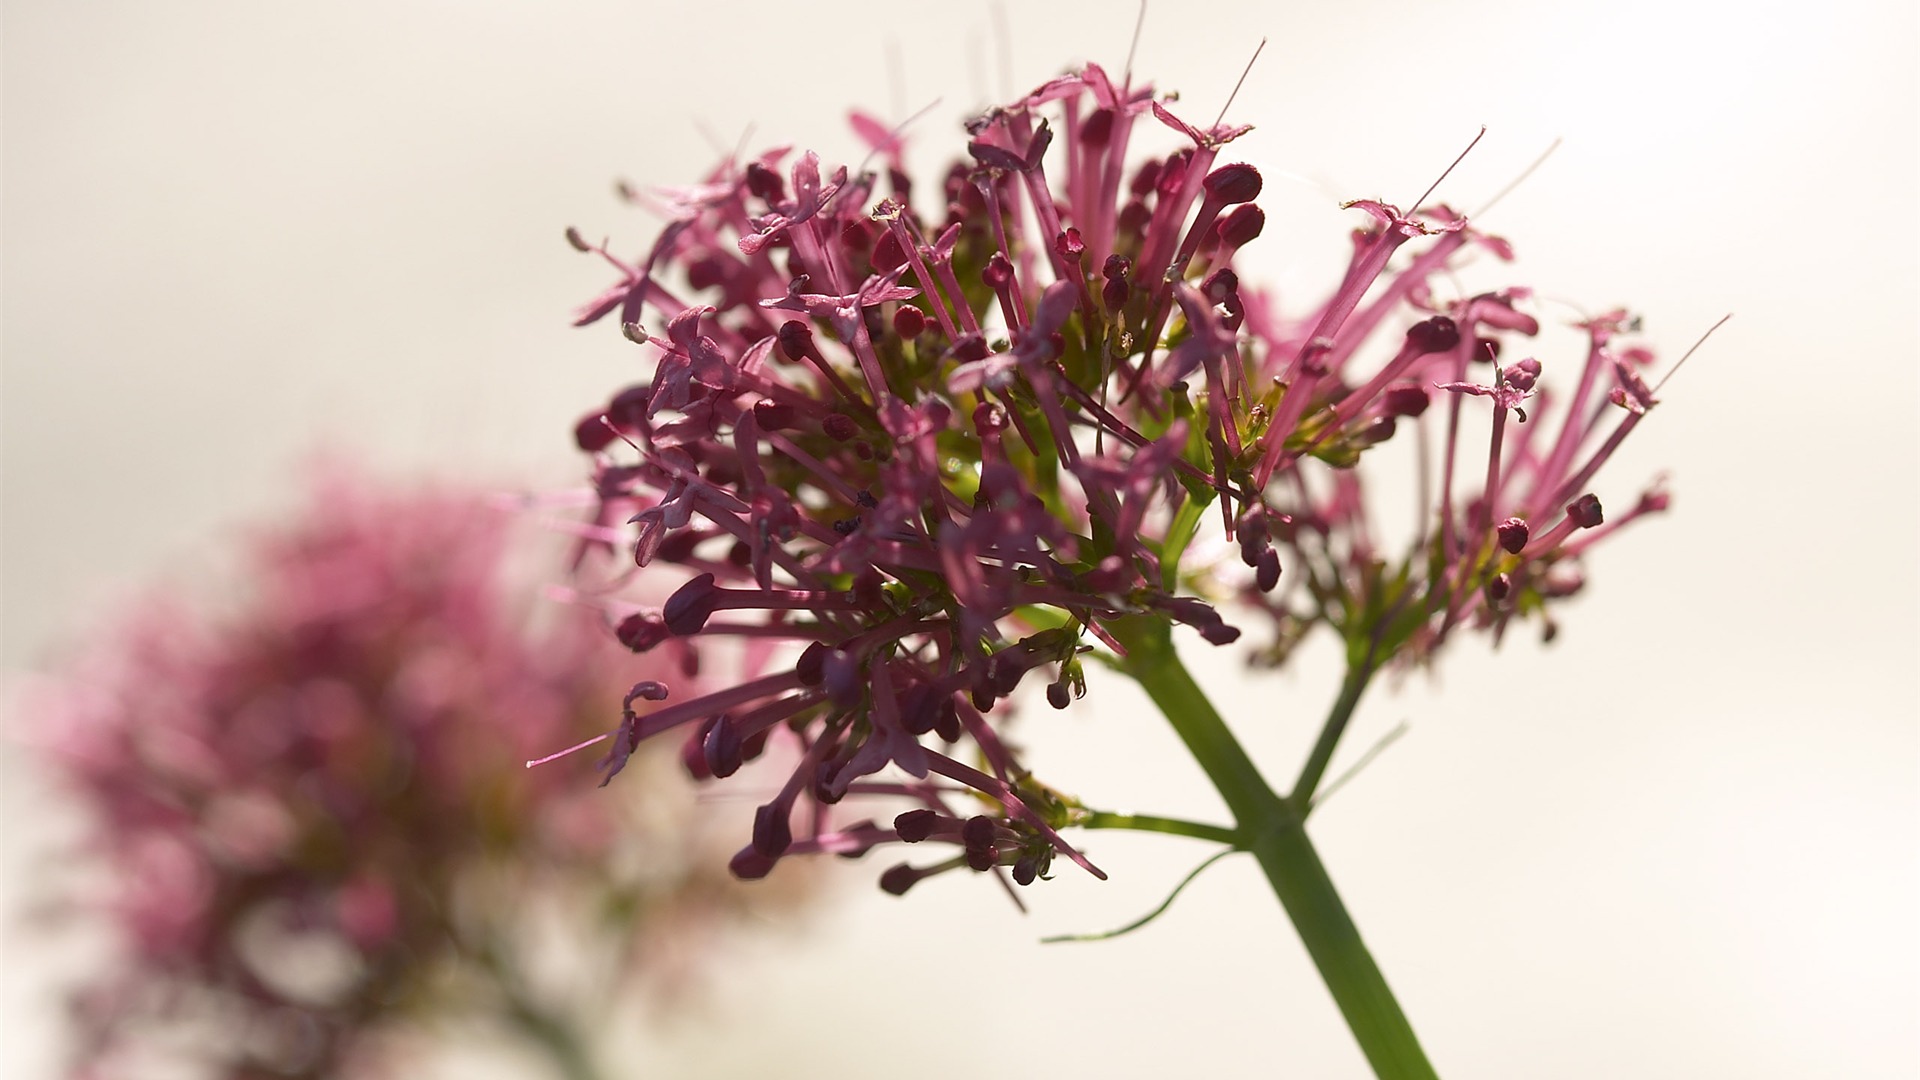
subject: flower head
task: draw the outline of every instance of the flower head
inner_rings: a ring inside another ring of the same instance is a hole
[[[203,1064],[226,1075],[334,1076],[362,1058],[372,1032],[396,1026],[393,1017],[450,1008],[449,979],[498,990],[533,962],[539,911],[561,916],[591,949],[616,948],[619,969],[665,974],[688,957],[690,931],[747,900],[714,872],[707,834],[688,820],[692,799],[660,774],[622,799],[595,798],[577,772],[524,770],[525,758],[597,726],[602,701],[631,679],[632,655],[577,621],[530,626],[530,607],[507,599],[514,578],[503,514],[473,491],[385,489],[360,475],[327,471],[299,515],[252,538],[245,601],[221,616],[162,598],[135,605],[39,694],[32,715],[54,742],[54,765],[99,821],[91,844],[116,877],[104,902],[125,941],[123,960],[78,1001],[89,1063],[104,1070],[157,1052],[142,1035],[159,1025],[213,1022],[217,1037],[194,1043]],[[662,653],[641,666],[671,666]]]
[[[616,312],[655,370],[579,423],[601,505],[586,546],[627,552],[665,599],[641,626],[745,661],[737,680],[704,696],[669,684],[667,699],[626,709],[608,768],[641,739],[679,731],[697,772],[724,777],[769,745],[787,744],[796,762],[763,806],[734,872],[757,878],[791,852],[861,853],[879,844],[945,845],[946,858],[888,871],[881,883],[895,893],[939,870],[1003,871],[1025,885],[1062,856],[1099,873],[1058,831],[1080,819],[1078,803],[1035,782],[1003,732],[1012,698],[1037,681],[1057,708],[1083,695],[1082,655],[1119,646],[1104,627],[1127,617],[1182,623],[1216,646],[1241,636],[1209,599],[1234,594],[1288,624],[1304,619],[1359,634],[1360,615],[1431,647],[1457,623],[1492,624],[1537,607],[1596,509],[1526,537],[1529,518],[1574,502],[1614,444],[1585,451],[1614,361],[1598,329],[1580,389],[1562,404],[1536,385],[1543,365],[1523,359],[1484,383],[1467,378],[1469,364],[1538,329],[1520,289],[1449,299],[1440,286],[1463,250],[1510,251],[1442,205],[1404,211],[1375,199],[1348,204],[1368,215],[1340,284],[1317,310],[1291,317],[1242,284],[1234,259],[1264,228],[1259,171],[1219,155],[1249,127],[1186,123],[1152,93],[1087,64],[967,123],[965,153],[936,184],[912,184],[900,169],[900,133],[856,123],[892,166],[884,176],[779,151],[722,163],[697,187],[673,195],[671,221],[639,262],[594,247],[622,276],[579,316],[588,323]],[[1402,429],[1441,426],[1448,432],[1431,533],[1389,570],[1374,549],[1356,464]],[[1463,397],[1490,397],[1496,419],[1486,489],[1470,501],[1455,480]],[[1503,420],[1560,405],[1558,436],[1502,449]],[[908,801],[887,826],[841,806],[858,796]],[[1401,343],[1384,365],[1365,371],[1362,344],[1398,328]],[[1237,545],[1249,575],[1235,580],[1198,553]],[[1175,148],[1156,156],[1129,156],[1156,131],[1171,131]],[[637,330],[641,316],[666,321],[665,339]],[[1208,521],[1232,544],[1195,544]],[[1497,574],[1509,590],[1496,602],[1483,586]]]

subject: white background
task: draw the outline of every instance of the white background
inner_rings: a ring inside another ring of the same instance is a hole
[[[1666,357],[1734,311],[1598,485],[1623,507],[1656,470],[1673,471],[1674,511],[1609,543],[1555,647],[1461,648],[1443,676],[1367,702],[1345,760],[1401,718],[1413,731],[1314,820],[1323,855],[1441,1072],[1451,1077],[1916,1077],[1916,263],[1916,29],[1912,4],[1581,0],[1557,5],[1354,3],[1155,5],[1135,68],[1210,121],[1258,38],[1271,39],[1229,116],[1259,128],[1230,149],[1268,175],[1261,265],[1301,302],[1335,281],[1349,196],[1411,200],[1483,123],[1491,132],[1441,194],[1473,208],[1560,135],[1564,147],[1485,221],[1519,247],[1512,280],[1595,307],[1631,304]],[[549,483],[575,475],[571,421],[633,375],[633,353],[608,326],[570,332],[566,317],[607,275],[559,239],[567,224],[637,250],[653,224],[614,202],[611,181],[687,182],[741,135],[849,153],[848,105],[898,117],[940,98],[914,135],[925,184],[959,143],[956,119],[1081,59],[1123,66],[1134,9],[1095,1],[1004,8],[1010,49],[995,44],[993,9],[963,4],[69,2],[10,0],[4,32],[4,664],[35,667],[132,582],[217,572],[219,527],[292,504],[301,454],[340,445],[388,466]],[[1148,908],[1203,853],[1177,838],[1098,836],[1090,846],[1112,883],[1061,873],[1019,918],[986,881],[943,878],[898,901],[868,884],[884,863],[855,865],[842,904],[729,959],[699,1019],[622,1030],[614,1075],[977,1076],[1363,1076],[1365,1066],[1251,862],[1211,870],[1154,928],[1106,945],[1038,946],[1041,934],[1111,927]],[[1099,805],[1220,818],[1218,806],[1163,726],[1123,687],[1102,683],[1086,704],[1023,729],[1042,777]],[[1199,656],[1260,761],[1287,777],[1333,693],[1324,650],[1296,675],[1256,682],[1220,655]],[[0,1072],[55,1076],[54,961],[10,933]],[[56,811],[29,759],[7,749],[6,894],[26,893]]]

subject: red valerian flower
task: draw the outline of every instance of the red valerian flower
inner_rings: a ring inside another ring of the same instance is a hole
[[[86,1075],[116,1075],[184,1054],[217,1076],[358,1076],[381,1038],[404,1030],[408,1017],[493,1015],[550,1047],[576,1014],[690,965],[702,927],[750,902],[720,871],[714,833],[694,820],[692,795],[656,757],[625,799],[597,798],[577,769],[527,773],[524,758],[597,727],[602,703],[632,679],[635,658],[586,620],[544,619],[511,592],[528,563],[508,542],[508,516],[474,490],[387,486],[341,469],[321,475],[305,509],[250,540],[242,601],[214,614],[176,599],[141,602],[32,694],[30,714],[59,774],[98,822],[91,844],[114,876],[103,904],[125,943],[118,961],[76,1001]],[[609,979],[583,979],[584,1000],[541,1001],[522,984],[554,930],[541,916],[560,916],[588,950],[609,952]],[[669,650],[638,661],[687,685]]]
[[[945,860],[887,871],[881,883],[894,893],[947,868],[1008,873],[1020,885],[1046,874],[1058,855],[1100,874],[1059,832],[1083,819],[1079,803],[1036,782],[1002,732],[1010,701],[1036,671],[1057,708],[1084,694],[1083,653],[1124,652],[1110,624],[1135,617],[1185,625],[1216,646],[1241,637],[1211,600],[1234,593],[1287,628],[1317,622],[1430,651],[1454,625],[1497,625],[1564,593],[1574,529],[1591,531],[1602,515],[1585,487],[1618,440],[1584,452],[1611,375],[1630,430],[1652,398],[1605,346],[1618,320],[1598,320],[1581,386],[1564,403],[1539,386],[1542,364],[1521,359],[1486,384],[1467,378],[1468,365],[1539,329],[1520,289],[1449,299],[1437,291],[1464,250],[1511,251],[1442,205],[1405,211],[1375,199],[1348,204],[1370,216],[1339,285],[1315,312],[1289,318],[1243,284],[1234,259],[1263,229],[1258,170],[1217,157],[1247,126],[1197,127],[1177,117],[1145,86],[1117,83],[1091,63],[967,122],[966,155],[936,185],[913,184],[900,167],[901,134],[856,122],[889,170],[824,169],[811,152],[780,173],[786,150],[723,162],[698,185],[669,195],[669,224],[637,263],[593,246],[622,276],[579,314],[582,324],[613,315],[653,359],[653,374],[578,422],[578,445],[593,456],[597,512],[580,553],[625,551],[666,599],[622,636],[638,649],[673,640],[744,665],[723,689],[631,695],[605,764],[610,775],[643,739],[679,731],[695,774],[724,778],[777,742],[798,762],[762,807],[734,872],[758,878],[790,852],[862,853],[880,844],[948,845]],[[1447,438],[1426,528],[1392,571],[1376,551],[1356,464],[1403,428],[1442,424]],[[1491,397],[1495,416],[1484,490],[1471,499],[1453,477],[1463,462],[1461,398]],[[886,827],[841,806],[859,796],[915,803]],[[1400,327],[1400,347],[1378,368],[1363,371],[1364,343]],[[1237,546],[1251,576],[1234,581],[1200,553]],[[1171,130],[1178,147],[1161,155],[1130,158],[1154,127]],[[1557,438],[1535,441],[1523,404],[1560,417]],[[1228,544],[1195,544],[1205,521],[1217,521]],[[1565,506],[1566,520],[1529,531],[1529,521]],[[639,328],[642,315],[667,322],[664,340]],[[1509,412],[1526,434],[1502,444]]]

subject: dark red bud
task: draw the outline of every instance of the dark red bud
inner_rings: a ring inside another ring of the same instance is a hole
[[[1203,182],[1203,188],[1209,197],[1228,204],[1246,203],[1257,197],[1262,189],[1262,181],[1257,169],[1246,163],[1235,163],[1220,167],[1209,173]]]
[[[1030,856],[1018,860],[1012,869],[1012,876],[1016,884],[1023,886],[1030,885],[1037,876],[1038,870],[1038,860]]]
[[[910,340],[916,338],[925,331],[927,324],[926,316],[918,307],[904,305],[896,310],[892,320],[894,330],[901,338]]]
[[[726,276],[726,268],[717,258],[707,257],[693,260],[687,264],[688,285],[695,290],[702,290],[718,285],[724,281]]]
[[[769,858],[777,858],[787,850],[793,840],[788,819],[788,807],[776,802],[759,807],[756,812],[752,835],[752,849]]]
[[[997,837],[997,824],[993,818],[985,815],[975,815],[967,820],[962,827],[961,836],[963,842],[969,849],[991,848]]]
[[[1423,414],[1430,402],[1430,396],[1426,388],[1418,384],[1403,384],[1390,385],[1383,393],[1382,400],[1385,415],[1415,417]]]
[[[809,644],[798,657],[795,666],[795,674],[804,686],[819,686],[824,677],[824,662],[829,649],[824,643],[816,641]]]
[[[1091,113],[1080,126],[1078,133],[1078,141],[1085,146],[1102,147],[1106,145],[1111,136],[1115,117],[1112,109],[1100,108]]]
[[[690,636],[699,632],[710,617],[720,597],[711,572],[701,574],[685,583],[667,600],[662,612],[664,622],[669,631],[677,636]]]
[[[737,853],[729,863],[729,870],[737,879],[749,881],[764,879],[771,871],[777,860],[763,855],[752,847],[748,847]]]
[[[1256,586],[1263,592],[1271,592],[1277,585],[1281,577],[1282,569],[1278,551],[1270,547],[1260,558],[1256,573]]]
[[[901,840],[908,843],[917,843],[925,840],[931,835],[938,822],[939,816],[936,812],[930,809],[921,808],[900,813],[894,820],[894,827]]]
[[[681,763],[691,778],[697,781],[711,780],[711,774],[708,769],[703,749],[706,725],[697,729],[682,742],[680,749]]]
[[[904,895],[923,875],[908,864],[900,864],[890,868],[881,875],[879,883],[883,891],[896,896]]]
[[[1595,495],[1590,493],[1581,496],[1566,508],[1567,513],[1578,528],[1593,528],[1603,523],[1604,518],[1600,501]]]
[[[1237,295],[1238,279],[1237,274],[1230,269],[1222,268],[1207,276],[1202,282],[1201,291],[1212,303],[1221,303]]]
[[[1208,642],[1217,646],[1230,644],[1238,639],[1241,635],[1241,630],[1221,622],[1199,628],[1202,637]]]
[[[1375,418],[1357,434],[1356,441],[1361,447],[1370,447],[1388,441],[1397,431],[1397,422],[1393,416],[1383,415]]]
[[[758,162],[748,164],[746,171],[746,185],[749,192],[753,195],[769,202],[775,202],[784,196],[784,182],[777,172]]]
[[[710,773],[715,777],[723,778],[731,775],[738,770],[743,762],[742,742],[736,729],[727,715],[723,714],[715,718],[703,742],[703,754]]]
[[[583,452],[596,453],[611,444],[618,437],[603,412],[596,411],[582,418],[576,425],[574,432],[576,444]]]
[[[1136,196],[1143,196],[1155,190],[1163,164],[1159,159],[1145,161],[1137,171],[1129,186],[1130,192]]]
[[[980,681],[971,687],[969,693],[969,699],[977,711],[986,712],[992,709],[995,701],[995,697],[990,681]]]
[[[1265,221],[1265,213],[1257,206],[1249,203],[1238,206],[1223,217],[1217,227],[1220,242],[1236,249],[1250,242],[1262,233]]]
[[[1460,340],[1459,330],[1453,320],[1444,316],[1435,316],[1409,327],[1406,337],[1408,345],[1422,354],[1441,352],[1454,348]]]
[[[842,413],[831,413],[822,421],[822,429],[829,437],[839,442],[845,442],[854,438],[858,430],[857,426],[851,418]]]
[[[1061,682],[1054,682],[1047,687],[1046,694],[1049,704],[1057,710],[1064,710],[1070,703],[1070,692],[1067,686]]]
[[[1530,535],[1529,527],[1525,521],[1516,517],[1509,517],[1497,527],[1498,539],[1501,547],[1510,554],[1519,554],[1525,547]]]
[[[587,242],[576,228],[571,226],[566,229],[565,236],[567,241],[575,250],[585,253],[594,250],[592,245]]]
[[[1504,572],[1497,575],[1486,584],[1485,592],[1488,600],[1492,603],[1497,605],[1502,603],[1511,595],[1512,583],[1510,576]]]
[[[764,431],[775,431],[796,426],[797,412],[793,406],[770,400],[762,400],[755,403],[753,409],[755,420],[759,428]]]
[[[794,362],[813,356],[817,356],[811,329],[806,323],[798,320],[789,320],[782,324],[777,333],[780,350],[787,360]]]
[[[616,635],[621,644],[635,653],[647,652],[671,636],[662,618],[641,613],[634,613],[621,621],[616,630]]]

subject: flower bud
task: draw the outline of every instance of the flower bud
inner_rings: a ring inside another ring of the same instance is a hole
[[[1592,528],[1602,524],[1604,518],[1600,502],[1594,494],[1588,493],[1580,497],[1574,502],[1566,507],[1566,512],[1577,528]]]
[[[709,572],[698,575],[679,588],[667,601],[663,608],[662,616],[667,629],[676,636],[689,636],[699,633],[713,612],[720,598],[713,574]]]
[[[1428,354],[1450,350],[1456,346],[1461,338],[1455,322],[1446,316],[1435,316],[1409,327],[1406,335],[1407,345],[1421,354]]]
[[[1430,396],[1426,388],[1418,384],[1401,383],[1389,387],[1382,393],[1382,404],[1385,415],[1415,417],[1423,414],[1430,402]]]
[[[588,453],[596,453],[610,445],[618,436],[603,412],[596,411],[581,418],[576,424],[574,432],[575,442],[579,449]]]
[[[1256,571],[1256,586],[1263,592],[1271,592],[1278,584],[1282,570],[1278,551],[1270,547],[1260,558]]]
[[[778,801],[757,808],[752,834],[752,849],[769,858],[777,858],[791,846],[792,836],[788,818],[788,806]]]
[[[764,855],[750,846],[735,854],[729,864],[729,870],[738,880],[751,881],[764,879],[771,871],[777,860]]]
[[[857,426],[851,418],[841,413],[831,413],[822,421],[822,431],[837,442],[846,442],[854,438],[858,430]]]
[[[901,840],[908,843],[918,843],[928,838],[938,824],[939,816],[934,810],[923,808],[902,812],[894,819],[894,827]]]
[[[1234,163],[1216,169],[1209,173],[1203,182],[1203,188],[1208,196],[1227,204],[1246,203],[1257,197],[1262,189],[1262,180],[1257,170],[1251,165],[1243,163]]]
[[[743,762],[742,745],[739,735],[729,716],[723,713],[715,718],[703,740],[703,755],[711,775],[718,778],[724,778],[736,772]]]
[[[893,315],[893,329],[903,339],[910,340],[916,338],[925,331],[927,324],[926,316],[919,308],[909,305],[902,305]]]
[[[1236,207],[1222,218],[1217,228],[1220,244],[1236,249],[1250,242],[1262,233],[1265,222],[1265,213],[1256,205],[1248,203]]]
[[[1525,521],[1516,517],[1509,517],[1497,527],[1498,539],[1501,547],[1510,554],[1518,554],[1524,549],[1529,538],[1529,528]]]
[[[880,887],[887,893],[897,896],[903,895],[925,875],[910,865],[904,863],[893,866],[883,873],[879,880]]]
[[[672,635],[660,617],[635,612],[621,621],[616,630],[616,637],[623,646],[636,653],[646,653]]]

